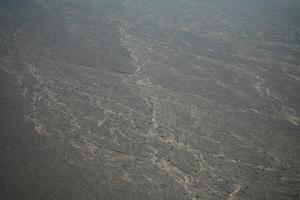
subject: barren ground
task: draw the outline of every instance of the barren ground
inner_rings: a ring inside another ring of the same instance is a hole
[[[34,1],[2,0],[0,6],[0,199],[35,200],[49,199],[74,200],[208,200],[212,199],[221,200],[293,200],[300,199],[300,2],[295,0],[151,0],[38,0]]]

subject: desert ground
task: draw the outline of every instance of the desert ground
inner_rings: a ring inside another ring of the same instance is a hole
[[[5,200],[292,200],[300,199],[300,1],[294,0],[83,0],[0,0],[0,199]]]

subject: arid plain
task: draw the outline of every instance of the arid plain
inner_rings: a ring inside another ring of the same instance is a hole
[[[56,200],[198,200],[296,200],[300,198],[300,2],[295,0],[121,0],[1,0],[0,5],[0,192],[0,199],[33,200],[51,199]]]

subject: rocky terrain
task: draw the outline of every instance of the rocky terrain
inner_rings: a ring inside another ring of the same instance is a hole
[[[96,200],[222,200],[283,200],[300,199],[300,2],[295,0],[149,0],[1,0],[0,5],[0,199],[33,200],[51,199]]]

